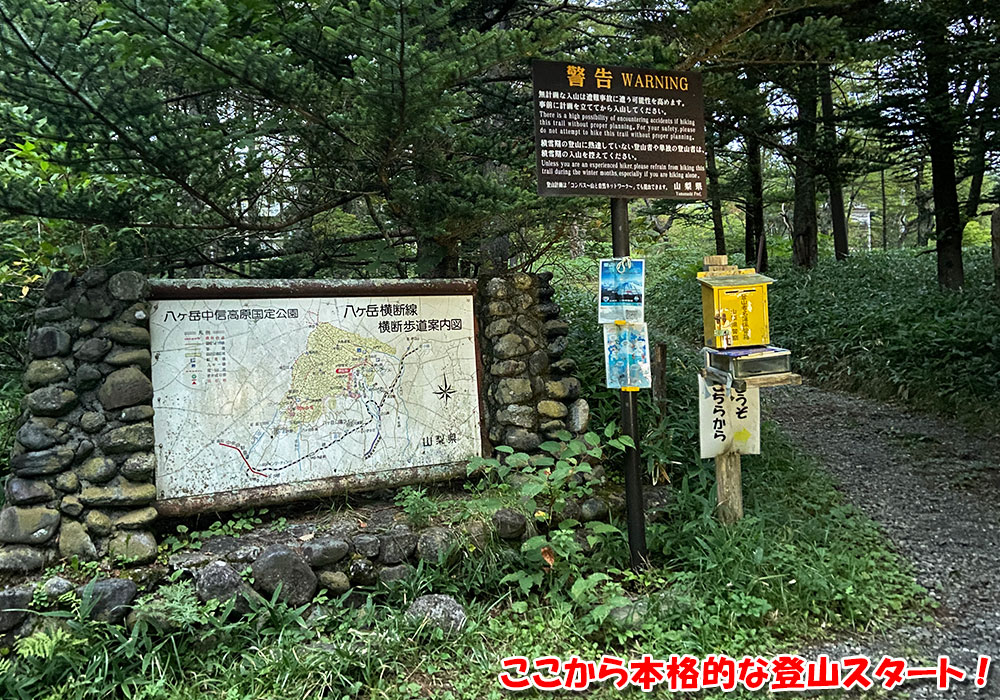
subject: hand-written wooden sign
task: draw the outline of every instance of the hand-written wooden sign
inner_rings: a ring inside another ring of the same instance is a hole
[[[534,61],[533,78],[536,129],[536,166],[539,195],[662,198],[700,200],[705,198],[704,110],[701,75],[694,72],[675,72],[564,62]]]
[[[760,454],[760,421],[759,388],[750,386],[744,391],[737,391],[720,384],[709,385],[704,378],[698,375],[699,403],[699,419],[701,458],[708,459],[726,453],[749,454]]]

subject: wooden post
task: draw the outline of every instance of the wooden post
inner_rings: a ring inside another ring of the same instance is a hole
[[[719,520],[726,525],[733,524],[743,518],[743,506],[741,472],[741,458],[739,453],[727,452],[715,457],[717,488],[717,512]],[[704,256],[703,269],[710,274],[722,275],[735,273],[735,266],[729,266],[727,256],[722,255]],[[702,374],[710,384],[716,379],[708,376],[708,369],[702,369]],[[760,243],[764,242],[763,231],[760,232]]]
[[[653,398],[658,403],[663,403],[666,399],[665,379],[666,363],[666,345],[663,343],[655,343],[652,348],[651,357],[651,389]]]
[[[739,453],[728,452],[717,456],[715,460],[717,485],[718,519],[725,525],[731,525],[743,518],[743,504],[741,474],[741,458]]]
[[[631,568],[636,572],[645,567],[648,559],[645,524],[645,508],[641,481],[640,450],[636,395],[639,390],[623,388],[621,392],[621,428],[624,434],[632,438],[633,446],[626,448],[624,469],[625,487],[626,515]],[[630,250],[628,210],[628,200],[623,198],[611,198],[611,212],[613,255],[617,258],[630,257]]]

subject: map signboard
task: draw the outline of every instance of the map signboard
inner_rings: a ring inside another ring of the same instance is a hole
[[[536,170],[540,196],[600,196],[618,198],[667,198],[679,200],[703,200],[706,195],[704,112],[701,74],[694,72],[676,72],[568,62],[534,61],[532,67],[535,112]]]
[[[189,283],[185,294],[164,294],[152,303],[150,320],[158,508],[186,512],[328,494],[354,487],[370,487],[464,474],[464,461],[482,452],[478,360],[471,293],[399,293],[389,281],[366,290],[350,287],[348,296],[312,289],[314,296],[286,296],[278,286],[220,299],[219,288],[201,296]]]

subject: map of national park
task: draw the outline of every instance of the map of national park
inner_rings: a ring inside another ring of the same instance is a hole
[[[167,300],[153,302],[151,320],[158,499],[170,499],[416,467],[456,463],[481,453],[480,422],[472,296],[434,296],[267,299]]]

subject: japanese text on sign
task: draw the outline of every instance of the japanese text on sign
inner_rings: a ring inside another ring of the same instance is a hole
[[[282,319],[297,319],[300,311],[296,308],[250,307],[244,307],[237,309],[207,309],[203,310],[191,309],[186,312],[169,310],[164,314],[164,320],[174,322],[195,321],[219,321],[248,320],[252,321]]]
[[[478,370],[472,294],[407,294],[398,296],[302,297],[291,299],[170,299],[154,301],[150,310],[157,495],[159,500],[199,499],[206,503],[229,494],[266,486],[293,497],[297,489],[331,488],[400,478],[405,468],[445,474],[482,450]]]
[[[729,452],[741,454],[760,454],[760,425],[759,388],[749,387],[744,391],[738,391],[720,384],[709,385],[699,374],[698,390],[699,394],[700,457],[707,459]]]
[[[688,199],[704,199],[705,191],[704,117],[701,79],[698,73],[680,73],[558,62],[537,61],[533,63],[536,128],[536,155],[539,195],[586,195]]]
[[[503,688],[516,691],[532,688],[544,691],[584,691],[598,684],[609,684],[622,691],[631,686],[648,693],[654,688],[671,692],[685,692],[714,689],[729,692],[739,689],[751,691],[794,692],[841,690],[861,692],[879,689],[892,690],[908,682],[927,681],[935,683],[938,690],[947,690],[957,683],[968,682],[979,688],[985,687],[992,657],[980,655],[975,670],[966,671],[953,666],[948,656],[939,656],[935,665],[923,667],[911,666],[905,659],[883,656],[877,663],[865,656],[845,657],[834,661],[824,654],[810,660],[796,655],[782,654],[770,658],[745,656],[740,658],[711,654],[701,659],[694,656],[673,654],[661,660],[645,653],[641,658],[628,660],[605,654],[599,661],[585,660],[574,655],[565,661],[555,656],[540,657],[530,661],[526,656],[502,658],[498,681]]]

